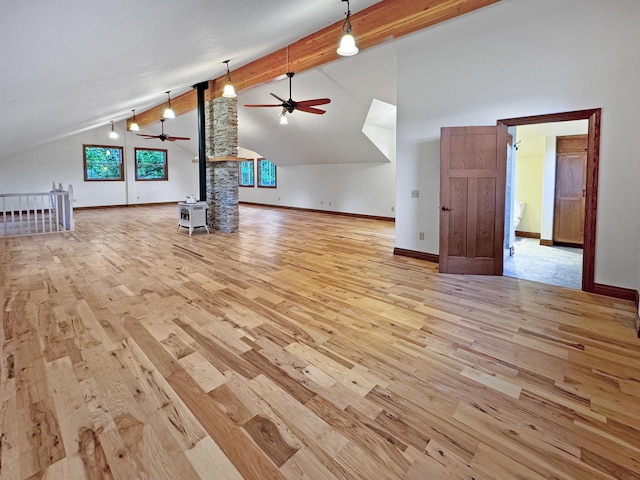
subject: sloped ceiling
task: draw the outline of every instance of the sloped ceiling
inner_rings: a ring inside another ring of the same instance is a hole
[[[337,0],[244,0],[240,2],[229,0],[140,0],[112,0],[108,2],[93,0],[5,0],[0,5],[0,160],[10,154],[127,118],[134,108],[141,111],[163,102],[169,89],[175,96],[190,89],[193,84],[217,77],[224,73],[223,60],[230,59],[232,68],[246,64],[343,18],[346,5]],[[337,76],[338,66],[356,73],[345,60],[293,79],[295,98],[331,97],[333,115],[328,115],[312,128],[328,128],[328,135],[338,132],[337,119],[356,117],[359,110],[347,108],[340,115],[336,112],[344,106],[355,106],[362,101],[360,93],[349,93],[354,83],[360,88],[362,83]],[[242,134],[246,141],[269,154],[274,144],[283,145],[270,139],[259,140],[256,126],[266,124],[259,116],[268,112],[246,114],[241,110],[241,119],[248,131]],[[269,99],[268,90],[288,91],[287,85],[276,82],[244,93],[238,98],[242,105],[255,97],[260,104]],[[186,115],[167,130],[174,135],[196,136],[195,116]],[[379,0],[353,0],[351,9],[354,14]],[[292,117],[292,131],[302,128],[310,120],[297,113]],[[298,136],[287,141],[300,145]],[[153,124],[148,131],[160,131]],[[360,61],[358,56],[348,60]]]
[[[319,107],[327,110],[324,116],[295,111],[289,116],[289,126],[278,125],[279,108],[247,108],[244,104],[273,103],[270,91],[284,98],[288,98],[289,90],[287,78],[241,92],[239,96],[239,145],[254,151],[280,165],[297,164],[389,162],[362,131],[372,100],[377,99],[396,105],[396,68],[393,47],[384,45],[294,76],[292,80],[292,94],[294,100],[329,97],[332,103]]]

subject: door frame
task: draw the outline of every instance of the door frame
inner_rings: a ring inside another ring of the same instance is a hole
[[[497,121],[497,125],[517,126],[578,120],[588,120],[588,136],[585,207],[583,258],[582,281],[582,290],[588,292],[596,292],[595,275],[596,222],[597,211],[598,183],[600,141],[601,108],[532,116],[503,119]]]

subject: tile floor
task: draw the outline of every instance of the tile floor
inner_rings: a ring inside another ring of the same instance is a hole
[[[582,275],[582,249],[556,246],[541,246],[538,239],[517,237],[514,246],[514,255],[504,260],[504,275],[529,280],[576,289],[581,289]]]

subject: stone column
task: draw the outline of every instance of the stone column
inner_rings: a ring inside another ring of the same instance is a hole
[[[207,133],[207,152],[208,156],[207,179],[207,194],[208,214],[207,223],[210,228],[226,233],[236,232],[239,228],[238,189],[238,160],[244,160],[237,157],[238,150],[237,125],[237,98],[230,98],[218,97],[208,103],[205,116],[205,121]]]

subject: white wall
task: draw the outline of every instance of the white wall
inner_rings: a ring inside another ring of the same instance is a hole
[[[241,187],[239,191],[240,202],[247,202],[366,215],[386,217],[395,217],[395,162],[390,163],[358,164],[348,164],[277,166],[277,188]],[[239,156],[247,158],[259,158],[257,154],[240,148]]]
[[[62,183],[65,189],[69,183],[74,187],[75,207],[153,203],[182,200],[197,187],[197,165],[192,164],[193,154],[181,148],[179,142],[162,142],[158,140],[144,140],[124,131],[124,121],[116,125],[121,137],[113,141],[107,137],[110,127],[101,127],[24,151],[8,157],[4,157],[0,163],[0,193],[44,192],[50,190],[52,182]],[[124,182],[85,182],[83,170],[83,144],[123,146],[126,166]],[[134,147],[162,148],[168,150],[169,181],[135,181]]]
[[[640,75],[640,30],[637,26],[640,19],[640,3],[635,0],[536,0],[504,0],[499,3],[401,39],[395,44],[398,57],[398,119],[396,247],[438,254],[439,190],[439,139],[441,126],[495,125],[497,119],[602,107],[602,116],[595,282],[632,289],[637,285],[639,232],[640,144],[632,140],[637,137],[637,114],[640,104],[636,82]],[[410,198],[413,189],[420,190],[420,199]],[[419,231],[426,231],[425,241],[419,241]]]
[[[515,178],[515,200],[525,202],[525,208],[520,223],[517,228],[518,231],[534,233],[541,233],[541,226],[543,175],[543,170],[545,154],[545,137],[537,137],[521,143],[516,155]],[[518,130],[518,140],[522,138]]]

